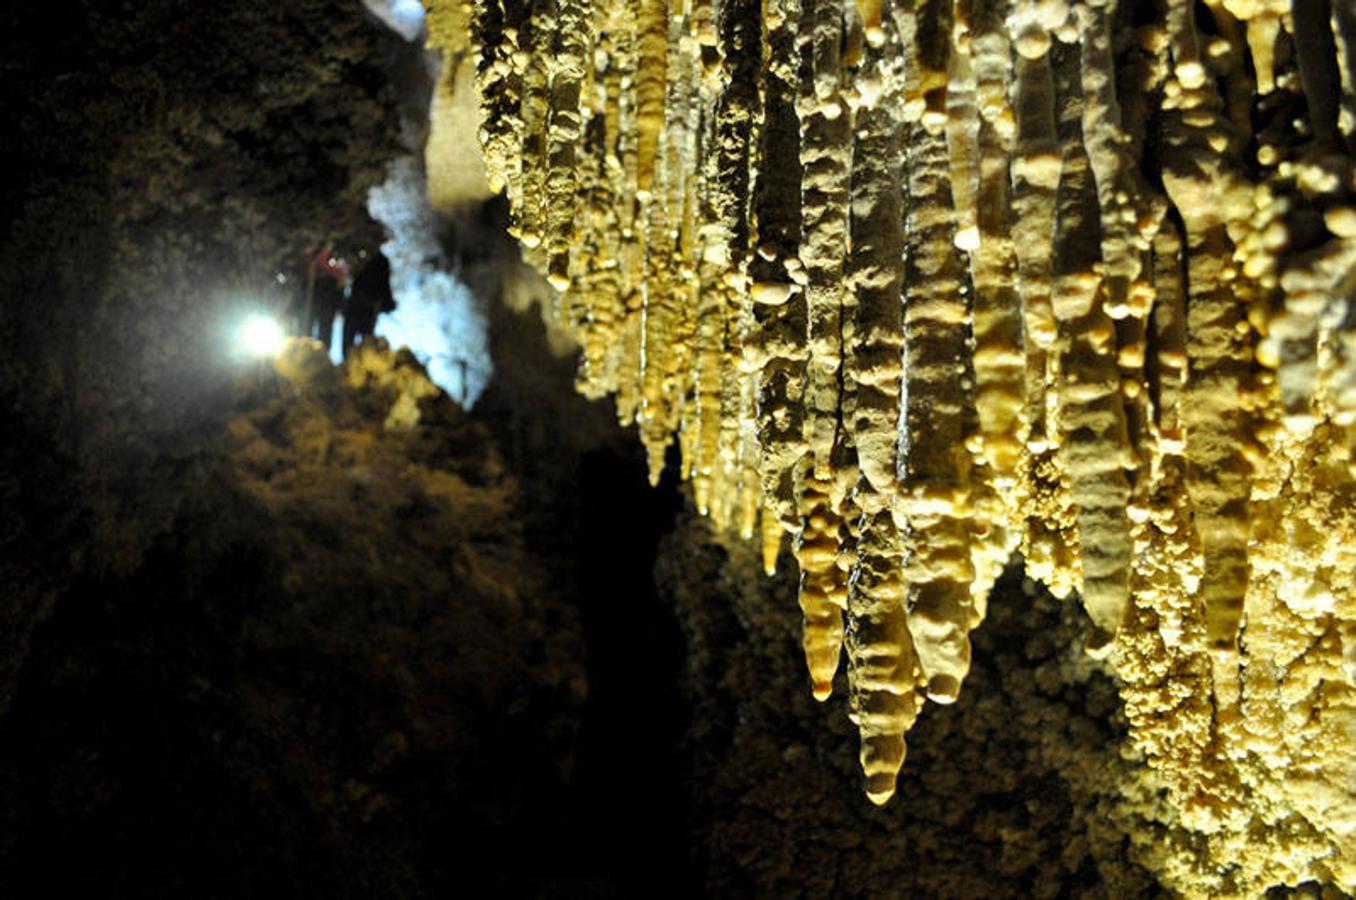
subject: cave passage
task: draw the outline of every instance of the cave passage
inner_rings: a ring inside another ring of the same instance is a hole
[[[1332,897],[1356,893],[1356,8],[1349,0],[692,0],[287,0],[215,0],[208,15],[173,0],[10,0],[0,4],[0,875],[0,897],[847,897]],[[338,366],[316,341],[286,336],[301,254],[333,243],[337,259],[385,247],[397,309]]]

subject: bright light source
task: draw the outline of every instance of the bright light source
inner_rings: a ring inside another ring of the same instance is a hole
[[[248,316],[236,331],[235,344],[236,352],[241,355],[257,358],[274,356],[282,349],[286,334],[275,318],[259,313],[255,313]]]

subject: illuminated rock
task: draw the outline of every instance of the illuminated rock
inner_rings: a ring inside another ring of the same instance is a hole
[[[1153,11],[1105,0],[916,0],[891,4],[814,0],[646,3],[479,0],[472,5],[490,180],[506,189],[525,252],[563,292],[558,312],[584,348],[580,387],[589,396],[615,394],[622,421],[637,422],[657,479],[668,443],[677,440],[700,511],[749,538],[760,531],[769,570],[786,531],[800,566],[805,653],[816,698],[829,693],[842,641],[869,796],[884,803],[905,755],[904,735],[927,701],[954,701],[970,666],[969,632],[983,621],[990,584],[1014,549],[1058,597],[1077,592],[1093,624],[1086,644],[1120,674],[1132,738],[1165,780],[1183,836],[1145,853],[1173,887],[1226,894],[1313,877],[1356,889],[1356,465],[1356,84],[1352,77],[1356,27],[1347,3],[1226,0],[1205,5],[1169,0]],[[1274,110],[1280,95],[1308,109],[1307,119]],[[1280,822],[1265,853],[1247,836]]]

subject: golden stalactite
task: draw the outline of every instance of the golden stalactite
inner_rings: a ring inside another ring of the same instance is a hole
[[[1082,603],[1091,619],[1086,647],[1118,672],[1133,745],[1165,779],[1180,822],[1200,839],[1154,850],[1178,885],[1227,893],[1267,877],[1319,877],[1356,889],[1356,259],[1356,11],[1335,0],[884,0],[473,0],[472,24],[483,110],[481,138],[492,183],[506,192],[525,253],[563,294],[557,311],[583,347],[579,385],[588,396],[614,395],[622,422],[637,424],[656,480],[675,441],[699,509],[720,526],[760,540],[769,572],[787,543],[799,568],[805,657],[815,698],[829,696],[844,649],[849,714],[858,728],[868,796],[885,803],[905,755],[905,734],[928,703],[956,700],[996,574],[1019,551],[1029,578]],[[1258,823],[1288,821],[1284,851],[1224,875],[1207,863]]]

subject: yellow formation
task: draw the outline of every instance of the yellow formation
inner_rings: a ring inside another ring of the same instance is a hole
[[[815,698],[828,697],[842,649],[869,797],[886,802],[906,753],[905,735],[925,704],[958,697],[993,580],[1015,551],[1057,596],[1078,595],[1091,620],[1086,648],[1116,666],[1135,743],[1172,786],[1172,799],[1206,841],[1282,821],[1297,850],[1290,869],[1356,886],[1356,87],[1356,12],[1339,0],[906,0],[473,0],[472,26],[483,112],[480,133],[492,184],[507,193],[523,251],[561,293],[557,312],[582,345],[581,391],[614,396],[622,421],[638,425],[656,480],[675,441],[698,505],[718,526],[761,538],[769,571],[786,536],[800,569],[805,651]]]

